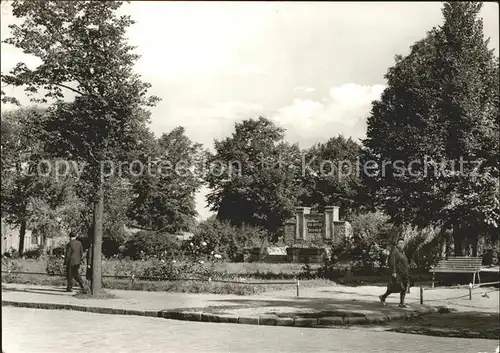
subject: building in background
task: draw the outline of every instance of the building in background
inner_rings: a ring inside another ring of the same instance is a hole
[[[41,247],[47,249],[53,248],[64,244],[67,239],[63,236],[60,236],[52,238],[48,238],[40,234],[37,234],[30,229],[26,229],[24,244],[24,251],[34,250]],[[1,254],[12,250],[19,251],[19,235],[20,227],[9,225],[2,218],[1,223]]]

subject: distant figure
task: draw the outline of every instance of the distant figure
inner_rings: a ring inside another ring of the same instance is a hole
[[[378,297],[385,306],[385,301],[388,296],[393,293],[400,293],[400,302],[399,307],[407,307],[405,303],[405,298],[407,290],[408,290],[409,282],[408,261],[403,251],[404,245],[404,239],[399,238],[396,245],[389,258],[389,265],[392,276],[391,275],[391,280],[388,284],[386,293]]]
[[[81,242],[77,238],[76,234],[72,231],[70,234],[70,241],[67,245],[66,250],[65,262],[67,274],[67,292],[72,292],[73,282],[73,278],[77,281],[81,288],[82,292],[86,292],[84,284],[80,276],[79,270],[80,264],[82,260],[83,254],[83,246]]]
[[[483,253],[482,260],[482,265],[485,266],[493,266],[494,262],[494,254],[493,249],[488,249]]]

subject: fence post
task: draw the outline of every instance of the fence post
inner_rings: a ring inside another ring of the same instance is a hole
[[[135,283],[135,275],[132,271],[131,278],[131,284],[132,290]]]
[[[420,287],[420,304],[423,305],[423,287]]]
[[[435,274],[433,271],[432,280],[432,288],[436,287],[435,286]]]
[[[296,283],[296,294],[298,298],[299,296],[299,281],[297,278]]]
[[[472,300],[472,287],[473,289],[472,283],[469,283],[469,300]]]

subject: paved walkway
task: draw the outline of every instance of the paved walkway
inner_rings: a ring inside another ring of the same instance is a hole
[[[472,300],[469,299],[469,292],[468,287],[452,288],[437,288],[424,288],[423,297],[423,304],[433,306],[444,306],[461,312],[470,311],[475,311],[497,313],[500,311],[499,288],[483,287],[473,289],[472,294]],[[336,286],[300,289],[300,297],[315,298],[334,298],[340,300],[363,301],[374,302],[378,301],[378,296],[384,292],[385,288],[378,286],[363,286],[353,287],[337,285]],[[413,287],[407,297],[406,302],[412,306],[419,305],[420,301],[420,292],[418,287]],[[293,297],[296,293],[292,290],[276,292],[267,292],[259,295],[263,297],[269,296],[278,298],[287,297]],[[395,294],[386,299],[389,305],[396,305],[399,301],[399,295]],[[488,297],[482,297],[486,292]]]
[[[116,298],[106,299],[77,298],[73,293],[66,293],[62,287],[54,287],[14,284],[2,284],[2,300],[3,304],[37,308],[78,310],[91,312],[163,317],[183,320],[295,326],[308,326],[350,324],[372,324],[418,316],[432,312],[436,306],[450,306],[460,311],[468,311],[499,312],[499,301],[498,290],[489,288],[477,289],[473,291],[473,300],[468,299],[468,288],[454,289],[440,289],[424,291],[424,305],[419,304],[419,289],[414,287],[408,297],[409,308],[403,310],[397,306],[399,296],[395,295],[387,300],[388,306],[382,306],[376,297],[385,290],[381,287],[368,286],[356,287],[337,286],[302,289],[298,298],[295,291],[269,292],[258,295],[248,296],[174,293],[116,290],[106,290]],[[488,298],[481,296],[488,291]]]
[[[388,352],[401,353],[427,353],[432,352],[455,353],[494,353],[499,340],[469,339],[421,336],[395,333],[370,331],[361,327],[333,329],[319,329],[292,327],[236,325],[219,323],[218,324],[156,319],[145,317],[114,315],[106,315],[69,311],[42,310],[10,307],[2,307],[2,347],[5,353],[87,353],[91,352],[120,353],[178,353],[194,352],[215,353],[279,353],[302,353],[307,352],[330,353],[384,353]]]
[[[121,309],[148,310],[155,311],[181,308],[202,307],[206,307],[212,305],[212,303],[220,303],[220,305],[231,305],[230,300],[234,300],[249,297],[243,297],[235,295],[198,294],[163,292],[155,292],[105,289],[107,293],[113,294],[117,298],[109,299],[82,299],[75,297],[76,290],[72,293],[65,292],[65,287],[42,286],[19,284],[8,284],[2,283],[2,301],[30,302],[39,303],[66,304],[93,307],[91,306]]]

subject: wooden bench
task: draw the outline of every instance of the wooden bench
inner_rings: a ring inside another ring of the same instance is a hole
[[[473,274],[472,284],[475,285],[476,274],[480,284],[480,277],[479,272],[482,266],[482,257],[477,257],[457,256],[455,257],[449,257],[446,259],[440,260],[435,267],[432,268],[428,271],[433,273],[432,283],[432,287],[434,287],[435,279],[435,273],[469,273]]]

